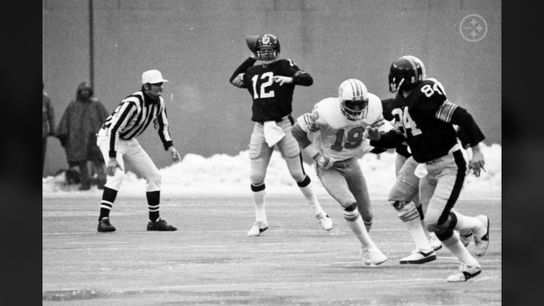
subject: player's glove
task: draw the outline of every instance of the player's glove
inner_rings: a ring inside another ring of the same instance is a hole
[[[333,160],[332,160],[328,157],[319,153],[313,157],[314,160],[318,166],[323,168],[328,169],[332,167],[334,162]]]

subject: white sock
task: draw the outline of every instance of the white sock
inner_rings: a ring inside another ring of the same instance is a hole
[[[421,218],[419,221],[423,230],[424,233],[427,238],[427,239],[431,239],[431,237],[430,233],[427,229],[425,225],[423,220]]]
[[[312,184],[310,182],[310,184],[304,187],[299,187],[304,196],[312,208],[314,213],[314,215],[320,215],[325,213],[321,206],[320,205],[318,200],[312,188]]]
[[[264,198],[265,194],[265,190],[260,190],[262,191],[253,192],[254,199],[255,213],[256,218],[254,219],[258,222],[262,222],[267,223],[267,220],[265,210],[265,203]]]
[[[410,201],[406,203],[400,202],[395,202],[393,206],[397,211],[399,219],[404,223],[407,228],[409,234],[416,245],[416,248],[426,250],[430,250],[431,248],[428,237],[425,232],[421,221],[420,214],[414,203]]]
[[[365,227],[362,219],[360,215],[356,209],[352,212],[344,211],[344,217],[347,221],[348,225],[352,231],[361,243],[363,247],[368,248],[372,248],[377,246],[372,240],[369,235]]]
[[[429,250],[432,248],[430,244],[429,239],[426,234],[419,218],[420,217],[407,221],[403,221],[407,228],[409,234],[416,245],[416,248],[420,249]]]
[[[454,232],[452,236],[441,243],[447,248],[463,263],[470,266],[481,266],[478,262],[469,252],[464,246],[459,239],[457,232]]]
[[[463,233],[465,233],[468,231],[473,231],[473,232],[477,230],[482,226],[481,221],[477,218],[464,215],[461,214],[456,211],[452,212],[456,215],[457,219],[457,223],[455,227],[455,230],[457,230]]]

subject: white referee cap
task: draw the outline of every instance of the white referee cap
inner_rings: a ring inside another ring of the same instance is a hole
[[[168,82],[168,80],[164,79],[160,71],[158,70],[147,70],[149,71],[145,71],[142,75],[142,84],[150,83],[151,84],[161,83]]]

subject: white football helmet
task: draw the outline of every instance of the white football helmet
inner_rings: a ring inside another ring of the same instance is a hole
[[[368,111],[368,104],[369,96],[367,88],[364,83],[357,79],[347,79],[340,84],[338,92],[339,97],[340,101],[341,110],[346,118],[353,121],[358,120],[365,118]]]

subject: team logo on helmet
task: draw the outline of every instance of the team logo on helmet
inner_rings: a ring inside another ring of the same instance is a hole
[[[276,59],[279,55],[280,51],[280,44],[278,39],[274,35],[270,34],[263,34],[258,38],[256,42],[255,47],[257,58],[262,61],[272,61]]]

